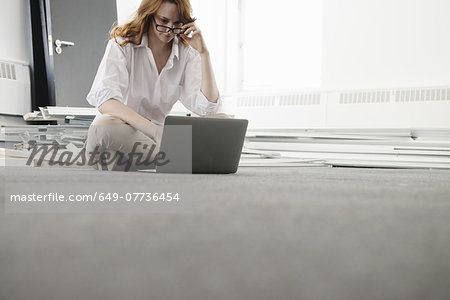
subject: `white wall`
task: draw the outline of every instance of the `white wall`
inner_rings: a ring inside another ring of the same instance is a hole
[[[118,15],[118,23],[120,24],[124,24],[138,8],[140,3],[141,3],[141,0],[116,0]]]
[[[323,89],[352,89],[427,86],[449,85],[450,80],[450,41],[449,37],[450,27],[450,0],[324,0],[324,12]]]
[[[8,59],[21,61],[30,64],[30,57],[28,37],[28,14],[27,16],[28,7],[27,0],[0,0],[0,33],[1,37],[0,50],[0,59]]]
[[[28,4],[28,0],[0,0],[0,34],[1,38],[0,47],[0,61],[2,61],[2,65],[10,66],[9,68],[14,69],[15,77],[0,78],[0,114],[6,114],[21,115],[31,111],[31,98],[29,68],[31,51],[31,46],[29,42],[29,35]]]

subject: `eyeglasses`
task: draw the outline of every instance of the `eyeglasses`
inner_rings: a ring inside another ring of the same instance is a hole
[[[167,33],[171,31],[176,35],[181,33],[185,31],[181,28],[173,28],[166,26],[157,24],[156,21],[156,20],[153,16],[154,23],[155,21],[156,29],[156,30],[160,32]]]

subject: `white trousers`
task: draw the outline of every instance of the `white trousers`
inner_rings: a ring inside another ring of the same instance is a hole
[[[126,123],[122,120],[109,114],[102,114],[96,116],[89,128],[87,139],[84,146],[87,159],[94,163],[92,167],[99,170],[120,171],[136,171],[142,169],[150,169],[155,168],[154,160],[159,150],[162,135],[163,127],[155,124],[151,124],[152,128],[148,132],[153,132],[153,136],[148,136]]]

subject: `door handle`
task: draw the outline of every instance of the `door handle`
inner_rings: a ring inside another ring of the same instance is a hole
[[[55,41],[55,45],[58,47],[65,46],[75,46],[75,43],[74,42],[66,41],[62,41],[58,39],[58,40]]]
[[[74,42],[66,41],[62,41],[58,39],[58,40],[55,41],[55,46],[56,46],[55,50],[57,54],[61,54],[62,52],[62,47],[76,46]]]

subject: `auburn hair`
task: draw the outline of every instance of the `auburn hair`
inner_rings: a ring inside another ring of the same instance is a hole
[[[177,5],[180,17],[180,21],[184,24],[190,23],[196,21],[192,16],[192,8],[189,0],[143,0],[130,21],[122,25],[113,27],[110,32],[110,37],[114,38],[115,42],[121,46],[124,46],[130,43],[138,45],[142,42],[142,37],[144,33],[147,33],[154,16],[164,2],[172,3]],[[188,43],[180,38],[184,46],[188,46]],[[120,43],[116,38],[121,37],[124,41]]]

